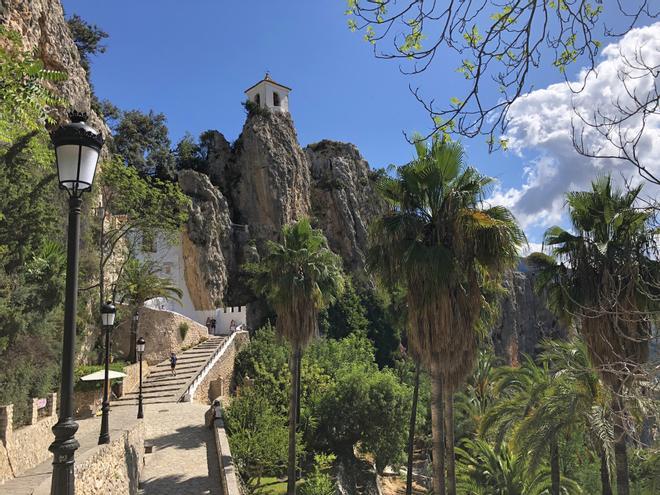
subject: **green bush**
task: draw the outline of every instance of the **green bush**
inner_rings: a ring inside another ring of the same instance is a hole
[[[186,340],[185,339],[189,330],[189,326],[187,322],[181,322],[178,328],[182,340]]]
[[[300,495],[334,495],[336,489],[332,478],[328,472],[335,459],[335,455],[318,454],[314,456],[314,465],[312,471],[305,477],[299,488]]]
[[[75,390],[82,391],[100,389],[103,387],[103,380],[88,382],[82,381],[80,377],[105,369],[104,365],[83,365],[75,368],[74,373],[74,386]],[[110,363],[109,369],[115,371],[122,372],[127,365],[127,363],[122,361],[115,361],[115,362]],[[115,379],[110,381],[113,383],[122,379]]]

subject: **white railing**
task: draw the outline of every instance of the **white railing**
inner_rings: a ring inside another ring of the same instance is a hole
[[[182,402],[193,402],[196,391],[199,386],[211,370],[229,347],[232,345],[235,338],[238,333],[248,333],[244,331],[237,331],[230,335],[222,345],[218,348],[216,350],[207,362],[202,369],[188,386],[183,396]]]

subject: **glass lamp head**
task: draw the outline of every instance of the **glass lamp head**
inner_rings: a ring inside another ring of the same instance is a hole
[[[69,115],[71,122],[58,128],[52,133],[51,138],[55,148],[59,183],[61,188],[65,189],[71,196],[78,196],[83,192],[91,189],[94,178],[100,152],[104,141],[100,132],[86,124],[87,114],[73,111]]]

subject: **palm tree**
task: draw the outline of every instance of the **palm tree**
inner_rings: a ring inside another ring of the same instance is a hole
[[[551,478],[551,495],[559,495],[561,487],[559,440],[579,431],[586,431],[590,441],[587,446],[598,452],[601,460],[602,495],[611,495],[608,461],[611,457],[611,433],[608,427],[606,401],[598,378],[589,366],[586,348],[578,341],[565,342],[545,342],[539,365],[526,356],[520,368],[506,367],[498,369],[495,374],[495,394],[503,397],[489,409],[481,426],[481,435],[495,429],[496,444],[508,439],[516,452],[525,457],[530,468],[534,470],[540,466],[544,458],[548,456]]]
[[[586,431],[588,447],[599,455],[602,495],[612,495],[611,476],[613,461],[613,437],[611,411],[609,407],[610,398],[608,392],[595,372],[591,363],[586,346],[582,340],[575,338],[569,341],[547,341],[542,344],[543,350],[539,358],[553,376],[553,384],[547,392],[545,401],[534,413],[525,429],[520,433],[527,438],[525,442],[538,452],[541,444],[545,441],[540,424],[555,424],[555,429],[564,431],[565,436],[579,430]]]
[[[328,248],[327,241],[322,231],[311,228],[309,220],[304,219],[282,228],[281,243],[269,241],[267,245],[267,253],[258,264],[249,266],[248,270],[252,275],[252,286],[258,294],[265,296],[277,314],[276,329],[279,335],[288,341],[291,347],[289,362],[291,374],[291,387],[289,413],[289,448],[287,493],[291,495],[295,494],[296,468],[296,415],[298,398],[297,383],[298,369],[303,349],[318,332],[318,311],[331,303],[343,288],[343,279],[340,258]]]
[[[142,261],[130,257],[124,265],[113,291],[113,299],[116,299],[116,293],[121,294],[121,302],[128,301],[132,308],[131,314],[137,314],[146,301],[155,298],[161,298],[179,301],[183,294],[182,290],[174,284],[170,278],[159,276],[160,270],[152,260]],[[129,354],[127,358],[130,362],[136,362],[137,356],[136,350],[137,338],[137,320],[132,319],[130,346]]]
[[[455,483],[453,421],[453,392],[471,370],[475,359],[478,339],[477,329],[484,298],[482,288],[487,281],[515,262],[519,245],[524,242],[524,235],[507,209],[500,206],[488,207],[483,204],[483,197],[492,179],[465,165],[463,149],[459,143],[448,143],[437,139],[428,144],[420,141],[416,143],[417,158],[411,163],[398,168],[395,177],[382,179],[380,189],[389,207],[388,211],[374,222],[368,264],[392,284],[399,283],[405,287],[409,317],[409,346],[430,372],[432,385],[432,410],[434,490],[437,495],[443,494],[442,411],[444,415],[447,460],[448,494],[456,494]],[[444,397],[444,411],[440,407]]]
[[[116,290],[121,296],[121,302],[128,300],[136,310],[142,306],[147,301],[154,298],[161,298],[179,301],[183,294],[182,290],[174,284],[170,278],[159,276],[160,270],[154,261],[141,261],[134,258],[127,261],[117,282]]]
[[[652,320],[656,317],[660,304],[659,292],[660,266],[657,257],[657,230],[653,227],[654,211],[637,205],[642,186],[623,191],[614,189],[610,175],[594,180],[590,191],[571,192],[566,196],[573,233],[556,226],[546,230],[544,242],[551,250],[554,257],[536,255],[535,261],[541,268],[540,287],[548,291],[552,308],[566,319],[575,322],[587,346],[592,363],[612,392],[612,409],[614,416],[615,454],[618,495],[629,495],[629,478],[627,453],[626,412],[624,396],[640,371],[640,365],[646,360]]]
[[[469,495],[542,495],[547,493],[552,486],[551,473],[547,468],[533,469],[525,462],[525,458],[511,451],[506,444],[501,444],[499,448],[494,448],[484,440],[478,439],[465,439],[458,450],[459,458],[459,485],[462,494]],[[568,478],[563,478],[560,490],[561,495],[573,495],[582,493],[578,483]]]

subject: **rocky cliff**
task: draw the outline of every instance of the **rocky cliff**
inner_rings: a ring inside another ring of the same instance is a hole
[[[315,225],[324,231],[333,250],[342,256],[347,271],[358,272],[364,270],[369,222],[385,208],[375,189],[375,175],[354,145],[324,140],[303,148],[299,144],[293,122],[289,115],[253,109],[248,115],[238,140],[232,145],[220,132],[209,132],[208,176],[190,171],[181,171],[179,181],[184,192],[192,198],[189,222],[182,238],[186,260],[185,276],[195,305],[204,308],[216,307],[219,302],[236,305],[255,301],[239,268],[245,263],[258,260],[266,240],[276,239],[282,226],[304,216],[311,217]],[[0,0],[0,19],[5,26],[20,33],[26,48],[38,54],[46,68],[66,72],[69,78],[55,87],[56,91],[76,109],[90,111],[92,93],[58,0]],[[522,353],[533,352],[541,337],[563,335],[556,321],[533,291],[534,274],[523,265],[507,277],[508,295],[503,301],[501,318],[492,333],[497,353],[515,362]],[[91,111],[91,122],[107,136],[109,132],[102,120]],[[253,321],[264,315],[262,309],[254,310]],[[56,117],[65,118],[63,110]]]
[[[209,153],[208,176],[189,171],[181,172],[179,180],[183,189],[193,200],[188,230],[191,242],[186,246],[188,266],[185,273],[191,272],[189,287],[206,304],[222,299],[226,304],[238,305],[251,304],[247,322],[254,325],[265,316],[265,306],[256,300],[246,285],[241,269],[242,263],[258,260],[266,240],[276,239],[281,226],[304,216],[310,216],[317,227],[323,230],[332,249],[342,257],[346,270],[353,273],[364,271],[369,223],[386,208],[376,190],[376,175],[354,145],[326,140],[300,148],[291,116],[258,111],[248,115],[241,135],[233,146],[218,131],[213,131]],[[502,300],[501,317],[491,333],[496,352],[510,363],[517,363],[523,354],[534,354],[542,338],[565,336],[565,331],[534,291],[534,272],[522,261],[517,270],[508,274],[504,283],[509,293]],[[206,280],[206,293],[200,284]]]
[[[67,80],[54,84],[54,91],[69,103],[71,109],[88,112],[90,116],[89,123],[101,131],[105,137],[110,135],[109,129],[101,118],[91,110],[92,92],[84,70],[80,64],[80,57],[64,17],[64,12],[59,0],[0,0],[0,22],[9,29],[18,32],[21,36],[25,49],[35,53],[44,64],[46,69],[61,71],[67,74]],[[64,108],[55,111],[54,116],[62,122],[66,120],[68,109]]]
[[[222,251],[226,259],[224,273],[215,278],[226,279],[225,303],[244,304],[254,298],[245,286],[240,267],[245,262],[258,260],[265,247],[265,241],[277,239],[282,226],[303,217],[311,217],[315,225],[324,231],[332,249],[343,257],[347,270],[364,270],[368,223],[384,206],[376,193],[374,173],[354,145],[325,140],[302,149],[298,141],[293,121],[289,115],[253,109],[248,115],[241,134],[233,146],[217,131],[208,132],[210,144],[208,166],[208,180],[195,179],[197,193],[190,194],[195,204],[197,194],[218,195],[227,199],[219,207],[223,212],[191,215],[188,232],[207,232],[217,229],[215,216],[219,213],[224,230],[229,226],[231,239],[224,238]],[[222,269],[208,264],[206,258],[197,256],[200,272],[208,274]],[[179,177],[182,186],[200,174],[187,171]],[[192,241],[194,245],[201,249],[209,243]]]
[[[207,176],[190,170],[182,170],[179,175],[179,184],[183,192],[191,198],[188,223],[182,236],[185,278],[195,309],[200,310],[215,309],[223,299],[228,286],[229,271],[235,267],[235,260],[228,203],[222,193],[212,185]]]
[[[248,225],[251,236],[258,242],[269,239],[276,239],[283,225],[309,215],[310,211],[310,169],[305,155],[298,142],[292,118],[287,114],[263,111],[250,113],[235,147],[235,158],[231,163],[233,175],[237,179],[230,191],[234,207],[236,223]]]
[[[562,326],[558,320],[547,308],[543,299],[536,294],[534,287],[536,276],[533,269],[522,260],[517,270],[507,274],[504,284],[508,294],[502,299],[500,317],[491,334],[496,354],[506,359],[509,364],[514,365],[518,363],[524,354],[533,355],[538,352],[538,346],[543,339],[550,338],[565,338],[568,330]]]
[[[333,250],[342,256],[346,268],[351,271],[364,269],[365,255],[368,239],[368,225],[371,220],[384,211],[385,204],[376,190],[376,182],[373,172],[356,147],[351,144],[324,140],[318,143],[309,145],[305,150],[311,167],[312,185],[311,203],[313,216],[316,222],[324,231]]]

